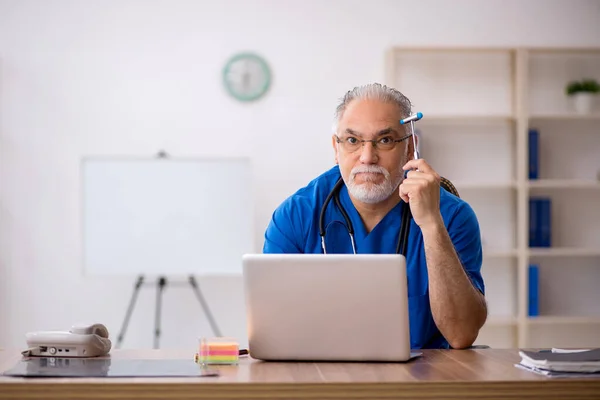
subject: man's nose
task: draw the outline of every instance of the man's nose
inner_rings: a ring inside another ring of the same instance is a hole
[[[360,161],[364,164],[371,164],[376,163],[378,159],[378,155],[377,151],[374,147],[372,142],[364,142],[362,147],[360,151],[361,151]]]

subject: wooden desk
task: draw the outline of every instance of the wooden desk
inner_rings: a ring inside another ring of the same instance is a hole
[[[408,398],[431,399],[506,399],[544,398],[549,399],[600,399],[600,378],[568,379],[548,378],[513,367],[520,360],[517,350],[482,349],[478,350],[425,350],[422,357],[405,364],[323,363],[289,363],[263,362],[246,358],[237,366],[222,366],[220,377],[205,378],[95,378],[29,379],[0,377],[0,398],[13,399],[201,399],[211,398],[226,399],[290,398],[297,399],[373,399]],[[113,350],[111,358],[189,359],[191,355],[187,352],[166,350]],[[19,351],[0,351],[0,367],[3,372],[12,367],[20,358]]]

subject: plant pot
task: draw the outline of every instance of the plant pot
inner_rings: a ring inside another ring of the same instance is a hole
[[[592,112],[594,107],[596,96],[594,93],[577,93],[572,96],[573,106],[576,113],[581,114],[588,114]]]

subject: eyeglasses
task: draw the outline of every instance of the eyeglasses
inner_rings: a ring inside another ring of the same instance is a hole
[[[335,135],[337,141],[346,152],[351,153],[356,151],[361,148],[367,142],[371,142],[374,148],[378,150],[387,151],[394,149],[397,143],[401,142],[411,137],[413,134],[409,134],[399,139],[396,139],[392,136],[384,136],[377,139],[367,140],[359,139],[354,136],[346,136],[341,138]]]

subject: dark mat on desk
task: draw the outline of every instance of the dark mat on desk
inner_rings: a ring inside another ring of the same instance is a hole
[[[6,376],[40,378],[73,377],[182,377],[194,377],[219,376],[217,369],[203,368],[192,360],[172,359],[163,360],[157,359],[121,359],[99,358],[70,358],[48,357],[28,357],[21,360],[11,369],[2,374]]]

